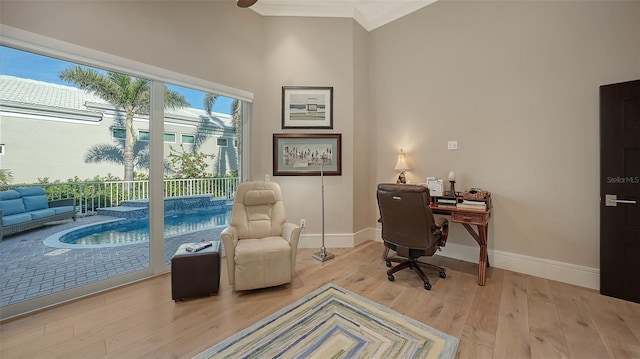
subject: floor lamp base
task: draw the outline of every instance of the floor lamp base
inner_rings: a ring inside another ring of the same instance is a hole
[[[312,255],[314,259],[318,260],[322,262],[332,259],[336,256],[335,255],[328,252],[323,248],[322,248],[320,252],[317,252]]]

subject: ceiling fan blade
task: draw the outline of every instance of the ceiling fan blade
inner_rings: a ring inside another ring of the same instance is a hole
[[[256,0],[238,0],[237,2],[237,6],[243,8],[247,8],[253,5],[258,1]]]

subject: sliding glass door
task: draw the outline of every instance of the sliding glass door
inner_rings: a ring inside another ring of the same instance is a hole
[[[0,307],[5,318],[167,271],[171,256],[181,244],[206,239],[217,239],[228,220],[230,203],[242,172],[242,132],[248,102],[217,94],[213,88],[208,89],[200,83],[191,87],[183,81],[180,86],[165,81],[135,76],[133,70],[127,73],[111,71],[106,68],[66,61],[12,47],[1,46],[0,54],[0,192],[12,194],[22,188],[40,189],[48,202],[71,198],[75,219],[56,220],[34,228],[3,236],[0,247]],[[0,209],[5,196],[0,193]]]

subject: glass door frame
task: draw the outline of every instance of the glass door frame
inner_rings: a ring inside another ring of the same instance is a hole
[[[0,23],[0,45],[89,66],[148,79],[152,85],[151,108],[149,121],[150,151],[150,247],[150,262],[148,268],[114,278],[95,282],[60,292],[3,307],[0,313],[0,321],[36,311],[52,306],[163,274],[169,271],[169,266],[164,265],[164,220],[163,167],[164,105],[163,96],[165,82],[215,93],[241,100],[243,105],[242,154],[239,173],[242,182],[248,178],[250,156],[249,147],[249,120],[253,98],[253,93],[229,87],[208,81],[80,46],[8,26]]]

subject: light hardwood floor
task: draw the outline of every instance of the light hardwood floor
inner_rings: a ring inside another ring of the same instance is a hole
[[[476,286],[476,264],[436,256],[429,260],[447,268],[447,279],[439,279],[437,273],[427,272],[433,284],[432,291],[425,291],[419,278],[409,270],[399,271],[394,282],[387,281],[385,264],[380,258],[383,246],[377,242],[368,242],[354,249],[330,249],[337,257],[322,264],[310,256],[316,250],[302,249],[298,252],[297,273],[292,284],[275,288],[239,293],[234,293],[228,284],[226,265],[223,261],[220,293],[216,296],[175,303],[171,300],[170,274],[164,275],[0,324],[0,358],[163,358],[190,357],[298,299],[325,284],[331,282],[461,339],[458,358],[640,358],[640,305],[604,296],[592,290],[494,268],[488,270],[487,286]]]

